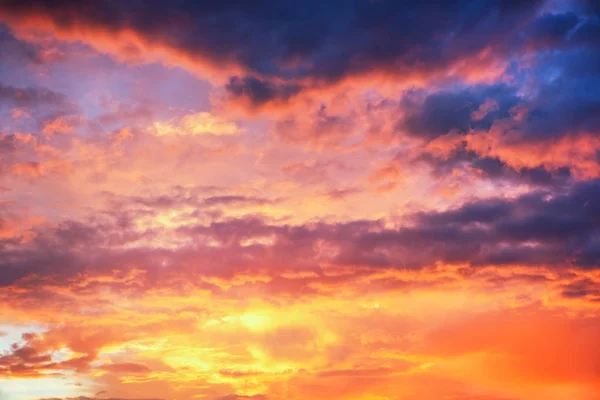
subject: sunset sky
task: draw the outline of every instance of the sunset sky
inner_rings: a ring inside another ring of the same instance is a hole
[[[0,400],[600,400],[600,2],[595,0],[277,0],[0,0]]]

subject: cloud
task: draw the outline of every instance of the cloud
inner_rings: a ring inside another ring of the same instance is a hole
[[[60,93],[41,87],[32,87],[22,88],[4,85],[5,84],[0,83],[0,102],[8,102],[20,106],[52,105],[68,103],[67,97]]]
[[[99,9],[90,2],[63,1],[59,7],[49,7],[45,2],[36,2],[25,8],[17,2],[4,2],[0,11],[4,19],[15,28],[22,29],[38,20],[37,27],[51,27],[59,37],[86,41],[98,47],[131,59],[133,54],[153,58],[166,53],[180,60],[186,59],[188,64],[209,65],[213,68],[236,69],[259,75],[263,80],[250,77],[231,79],[229,87],[233,94],[243,93],[249,96],[254,106],[271,99],[280,101],[297,91],[302,81],[330,84],[348,77],[362,75],[375,71],[400,77],[443,73],[447,66],[476,56],[488,46],[499,46],[516,29],[531,19],[542,2],[530,1],[508,4],[494,0],[482,5],[469,0],[458,0],[447,8],[425,3],[359,2],[352,7],[344,7],[344,2],[332,3],[325,7],[312,1],[301,6],[291,1],[258,7],[237,2],[225,5],[209,2],[200,6],[177,2],[140,10],[135,5],[109,2]],[[275,79],[290,82],[281,86],[275,83]],[[180,23],[171,23],[175,15]]]
[[[401,107],[405,109],[406,114],[398,125],[397,129],[413,136],[421,137],[428,140],[451,133],[466,133],[473,129],[489,129],[495,119],[509,117],[509,109],[516,105],[519,100],[513,88],[502,85],[493,85],[489,86],[476,86],[455,92],[443,91],[426,95],[423,100],[419,100],[420,95],[416,93],[409,93],[401,102]]]
[[[155,398],[112,398],[106,397],[98,398],[94,397],[78,396],[80,397],[58,398],[41,398],[37,400],[163,400],[165,399]]]
[[[36,336],[25,334],[24,338],[28,343],[24,345],[13,344],[11,348],[11,353],[0,355],[0,376],[17,377],[43,377],[44,373],[61,371],[66,370],[72,370],[83,371],[89,368],[89,363],[94,358],[88,355],[80,356],[74,356],[66,360],[58,362],[54,360],[51,353],[45,343]]]
[[[0,120],[2,120],[5,132],[22,132],[33,132],[34,136],[72,133],[75,127],[81,125],[82,120],[77,114],[78,108],[65,94],[40,86],[29,86],[23,87],[7,85],[0,82]],[[5,114],[3,110],[10,110],[10,114]]]
[[[202,201],[204,205],[209,206],[222,205],[232,207],[250,205],[248,206],[257,205],[266,205],[275,203],[276,201],[263,198],[255,197],[251,197],[235,195],[230,195],[226,196],[215,196],[206,198]]]
[[[19,40],[12,35],[5,25],[0,25],[0,50],[4,56],[4,61],[11,63],[23,63],[29,66],[33,65],[37,67],[66,61],[67,57],[56,41],[49,40],[45,40],[34,43],[29,42],[26,40]]]
[[[512,166],[512,158],[506,161],[499,157],[482,155],[469,148],[468,142],[462,140],[446,154],[439,154],[432,147],[432,151],[425,150],[410,162],[427,164],[432,167],[434,176],[439,178],[453,174],[457,169],[474,175],[479,178],[489,179],[497,183],[520,183],[535,186],[564,186],[570,183],[573,174],[569,164],[563,166],[557,165],[546,165],[542,159],[539,165],[531,166]]]
[[[290,84],[277,85],[270,82],[265,82],[253,77],[246,77],[242,78],[235,76],[231,77],[225,88],[229,95],[234,99],[248,102],[250,108],[259,107],[267,103],[274,102],[287,102],[293,96],[298,93],[301,89],[300,85]]]
[[[169,230],[169,237],[194,246],[181,245],[172,249],[154,248],[150,245],[162,232],[161,228],[140,229],[136,221],[136,214],[117,212],[95,217],[86,222],[64,222],[50,229],[38,230],[36,238],[21,246],[1,249],[2,285],[18,284],[29,285],[27,278],[63,280],[65,284],[83,274],[110,274],[135,268],[143,272],[133,281],[114,283],[125,289],[134,291],[145,286],[139,279],[147,280],[149,285],[168,285],[170,280],[185,276],[192,282],[201,280],[203,276],[227,276],[259,266],[267,271],[276,270],[282,263],[294,270],[308,270],[327,265],[354,267],[361,266],[385,268],[422,268],[440,263],[479,266],[499,265],[597,268],[600,264],[596,244],[600,226],[597,220],[599,181],[578,182],[562,193],[540,190],[512,199],[497,198],[477,200],[446,211],[416,213],[405,217],[402,225],[395,228],[384,227],[381,221],[356,221],[345,223],[317,223],[301,225],[286,225],[271,223],[257,216],[226,218],[206,224],[183,223]],[[164,270],[165,261],[173,267]]]
[[[268,398],[267,396],[259,394],[257,395],[246,395],[228,394],[230,395],[221,396],[216,399],[217,400],[267,400]]]
[[[197,135],[209,134],[212,135],[234,135],[242,133],[244,130],[234,123],[226,120],[218,116],[213,115],[207,112],[198,112],[200,113],[188,114],[183,116],[173,121],[167,122],[155,122],[152,129],[157,136]]]
[[[112,364],[107,364],[100,366],[100,369],[113,373],[126,374],[130,373],[137,374],[150,372],[150,368],[146,365],[135,363],[116,363]]]
[[[599,9],[595,1],[409,1],[179,1],[29,1],[0,1],[0,69],[6,77],[0,85],[0,248],[0,383],[7,396],[84,400],[145,398],[225,400],[391,398],[498,400],[533,399],[596,399],[600,389],[597,369],[600,286],[600,129],[598,99]]]
[[[569,283],[564,285],[563,288],[562,295],[568,298],[587,298],[594,302],[600,301],[600,285],[599,283],[587,278],[583,278]]]
[[[525,41],[525,45],[536,49],[547,48],[564,43],[567,39],[568,34],[572,32],[580,21],[580,17],[572,11],[558,14],[552,13],[546,13],[531,23],[524,31],[520,33],[521,39]]]

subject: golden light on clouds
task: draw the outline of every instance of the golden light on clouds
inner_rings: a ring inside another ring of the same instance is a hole
[[[200,113],[187,114],[175,120],[168,122],[154,122],[152,128],[156,135],[161,136],[192,135],[236,135],[242,133],[244,130],[234,123],[222,118],[207,112],[198,112]]]

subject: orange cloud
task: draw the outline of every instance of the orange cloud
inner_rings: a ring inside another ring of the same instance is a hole
[[[59,117],[51,121],[44,122],[44,126],[42,130],[42,133],[49,136],[56,134],[69,134],[74,132],[74,127],[66,121],[64,117]]]

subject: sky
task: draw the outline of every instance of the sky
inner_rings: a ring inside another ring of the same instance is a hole
[[[593,0],[407,0],[225,0],[187,1],[1,0],[0,5],[0,400],[600,400],[600,3]]]

